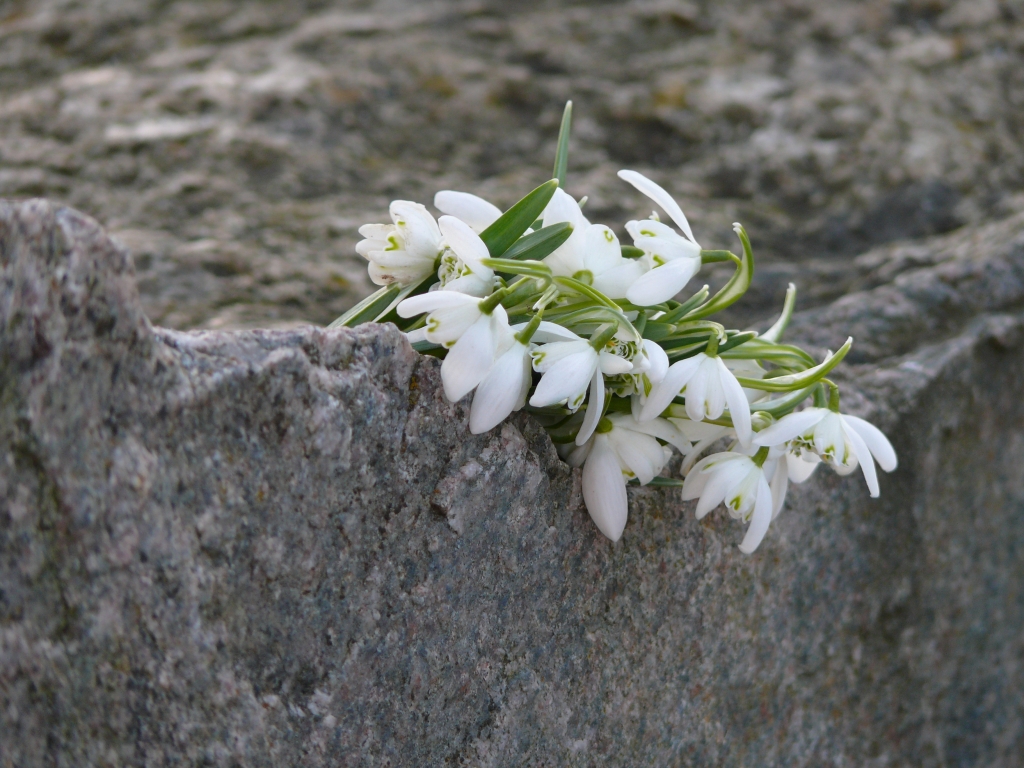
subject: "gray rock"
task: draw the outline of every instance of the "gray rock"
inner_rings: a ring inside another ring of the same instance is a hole
[[[875,419],[892,437],[902,462],[872,501],[860,481],[822,472],[798,488],[754,557],[737,552],[742,530],[718,510],[699,524],[673,490],[634,488],[625,536],[615,545],[598,535],[581,504],[578,474],[560,462],[544,432],[525,414],[480,437],[468,434],[466,405],[445,402],[435,359],[416,355],[393,327],[185,333],[151,326],[143,313],[130,257],[89,218],[38,200],[0,208],[0,767],[120,765],[614,765],[883,766],[1018,765],[1024,741],[1024,609],[1019,586],[1024,578],[1024,410],[1018,388],[1024,374],[1024,256],[1018,220],[962,232],[920,246],[924,256],[893,281],[793,320],[798,335],[827,346],[852,326],[871,335],[844,383],[846,408]],[[880,279],[865,257],[860,274]]]

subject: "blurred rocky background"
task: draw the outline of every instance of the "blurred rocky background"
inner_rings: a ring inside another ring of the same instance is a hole
[[[463,188],[507,205],[548,176],[563,102],[574,99],[576,116],[568,189],[578,197],[587,194],[590,217],[620,227],[625,218],[648,213],[643,199],[613,176],[623,166],[649,173],[679,197],[705,247],[733,247],[729,223],[741,219],[751,231],[762,267],[746,315],[766,314],[795,276],[807,307],[885,280],[930,258],[925,238],[1024,211],[1024,5],[1020,0],[781,0],[566,2],[474,0],[463,2],[280,0],[3,0],[0,4],[0,197],[45,196],[93,215],[133,252],[145,309],[153,323],[175,329],[269,327],[328,322],[370,290],[364,263],[353,251],[358,224],[386,219],[387,203],[397,196],[429,203],[438,188]]]

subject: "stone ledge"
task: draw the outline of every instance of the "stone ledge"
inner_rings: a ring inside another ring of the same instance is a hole
[[[886,427],[901,456],[899,472],[883,478],[883,499],[871,502],[861,484],[822,473],[791,493],[789,504],[754,557],[737,552],[742,532],[717,512],[699,524],[673,491],[631,489],[630,523],[614,546],[595,532],[581,505],[578,476],[559,461],[542,430],[522,414],[486,436],[467,433],[468,408],[444,401],[434,360],[416,355],[395,328],[183,333],[151,327],[141,311],[130,256],[81,213],[34,201],[0,204],[0,501],[0,765],[632,765],[1011,764],[1024,739],[1022,650],[1024,547],[1024,410],[1018,390],[1024,375],[1024,255],[1012,226],[992,229],[973,260],[947,261],[795,319],[793,328],[809,341],[828,344],[856,318],[871,332],[871,352],[848,370],[849,404]],[[965,276],[996,274],[1000,291],[978,292]]]

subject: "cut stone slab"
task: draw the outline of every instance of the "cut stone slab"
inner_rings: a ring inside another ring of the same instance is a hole
[[[793,335],[824,348],[862,328],[869,334],[844,379],[845,407],[876,421],[894,439],[901,467],[882,479],[883,498],[870,501],[861,480],[821,472],[798,488],[753,557],[736,550],[743,531],[718,510],[699,524],[674,490],[631,489],[629,524],[616,545],[599,536],[582,506],[578,474],[559,461],[543,430],[522,413],[487,435],[469,435],[467,406],[444,400],[435,359],[417,355],[394,327],[186,333],[151,327],[141,309],[130,256],[91,220],[72,210],[34,201],[0,207],[0,766],[723,765],[768,766],[892,766],[1015,765],[1024,746],[1024,407],[1024,238],[1020,219],[977,228],[971,249],[957,246],[962,232],[924,243],[935,258],[885,284],[794,319]]]

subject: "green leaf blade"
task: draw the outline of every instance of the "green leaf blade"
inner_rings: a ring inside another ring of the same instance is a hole
[[[555,178],[539,186],[514,205],[479,235],[493,258],[501,257],[539,217],[547,206],[559,185]]]

